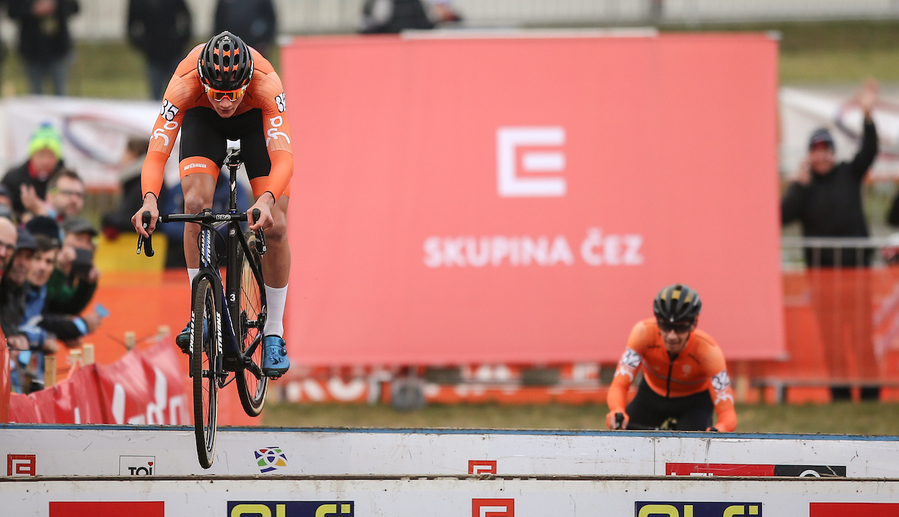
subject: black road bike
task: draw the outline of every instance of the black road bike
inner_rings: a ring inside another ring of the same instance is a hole
[[[193,394],[193,408],[195,435],[199,462],[204,469],[210,468],[214,460],[217,420],[217,392],[235,379],[241,403],[245,412],[254,418],[262,412],[269,380],[262,372],[264,354],[263,333],[267,312],[261,257],[267,249],[263,230],[244,233],[241,223],[247,221],[247,214],[237,210],[236,181],[238,168],[241,163],[239,148],[228,148],[224,164],[229,170],[230,202],[228,213],[213,213],[209,208],[198,214],[171,214],[159,216],[158,223],[181,222],[199,224],[198,246],[200,253],[200,271],[192,283],[191,328],[189,352]],[[153,256],[152,240],[138,236],[137,253]],[[149,227],[150,212],[143,212],[143,227]],[[258,210],[254,210],[253,217],[258,220]]]

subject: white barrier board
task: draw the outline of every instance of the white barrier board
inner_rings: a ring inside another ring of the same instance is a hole
[[[267,479],[194,477],[177,479],[136,479],[122,480],[87,478],[79,480],[0,480],[0,504],[4,515],[66,517],[90,515],[127,515],[131,517],[189,516],[194,517],[352,517],[357,516],[412,517],[587,517],[612,516],[659,517],[719,517],[742,516],[773,517],[821,517],[850,516],[884,517],[899,512],[899,481],[793,478],[679,478],[589,479],[342,479],[322,480],[273,478]]]
[[[202,475],[225,476],[430,476],[491,475],[500,477],[521,476],[633,476],[695,475],[766,476],[830,476],[854,478],[899,478],[899,437],[869,437],[838,435],[765,435],[714,433],[412,429],[307,429],[285,428],[221,428],[218,433],[214,466],[204,471],[197,462],[193,427],[101,426],[0,424],[0,452],[6,460],[6,469],[0,468],[0,479],[22,477],[123,476],[179,476]]]

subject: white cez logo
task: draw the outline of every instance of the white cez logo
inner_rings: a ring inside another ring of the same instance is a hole
[[[525,146],[534,147],[557,147],[565,144],[565,132],[563,127],[500,127],[497,131],[497,188],[500,197],[563,197],[568,187],[564,178],[543,176],[527,177],[517,175],[517,148]],[[522,173],[558,173],[565,169],[565,156],[560,150],[552,151],[526,151],[521,155]]]

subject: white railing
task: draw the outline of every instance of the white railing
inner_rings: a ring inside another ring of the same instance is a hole
[[[899,233],[890,236],[880,237],[855,238],[845,237],[836,238],[816,237],[799,237],[785,236],[781,238],[782,252],[782,269],[791,270],[821,266],[821,256],[829,252],[833,254],[837,261],[832,267],[845,267],[848,265],[839,262],[839,258],[845,256],[847,249],[855,264],[862,264],[866,252],[870,254],[870,267],[885,267],[893,255],[892,250],[896,250],[896,259],[899,260]],[[811,263],[805,264],[805,249],[810,249]]]

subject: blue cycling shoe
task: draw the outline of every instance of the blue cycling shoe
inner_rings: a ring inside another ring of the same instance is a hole
[[[180,348],[182,352],[186,354],[190,354],[190,343],[191,325],[192,324],[188,323],[181,332],[176,336],[175,341],[176,345]]]
[[[192,329],[191,323],[188,323],[181,332],[175,337],[175,342],[184,354],[190,354],[190,341],[191,337]],[[204,330],[204,334],[203,339],[205,340],[208,335],[208,328]]]
[[[284,339],[279,336],[273,335],[265,337],[263,341],[263,350],[264,348],[263,358],[262,371],[265,376],[272,378],[278,378],[289,370],[290,363],[286,351]]]

